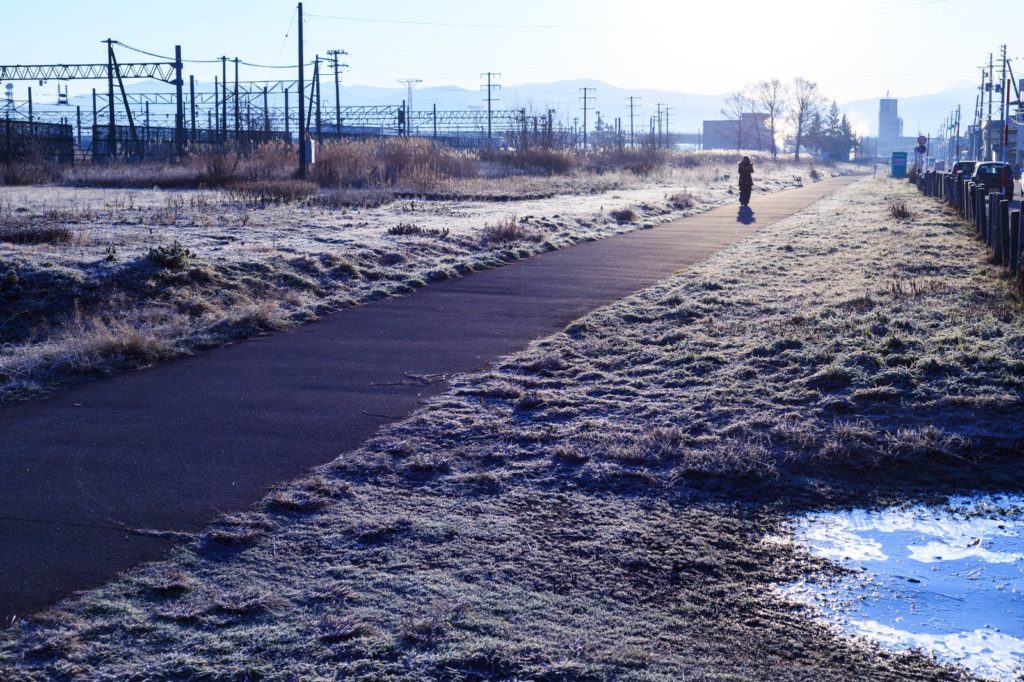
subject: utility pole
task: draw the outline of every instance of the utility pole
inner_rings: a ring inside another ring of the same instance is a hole
[[[501,73],[487,72],[480,75],[487,78],[486,86],[481,86],[486,88],[487,94],[488,127],[487,132],[489,143],[492,138],[492,114],[493,90],[502,88],[499,84],[492,83],[492,79],[501,77]]]
[[[300,178],[306,178],[306,154],[305,145],[306,139],[304,123],[304,63],[303,40],[303,12],[302,1],[297,4],[298,22],[298,149],[299,159],[298,174]]]
[[[988,70],[988,107],[987,120],[991,122],[992,112],[992,100],[994,88],[994,72],[993,55],[991,52]]]
[[[226,67],[227,59],[226,55],[221,57],[222,65],[221,85],[222,89],[221,104],[221,111],[222,121],[221,128],[223,135],[223,141],[227,141],[227,82]]]
[[[665,144],[666,148],[671,147],[670,140],[669,122],[670,110],[675,107],[670,107],[666,105],[664,108],[665,122]]]
[[[318,143],[321,139],[322,131],[321,102],[321,73],[319,68],[320,58],[318,54],[316,57],[314,71],[314,89],[316,98],[315,115],[315,123],[317,139]]]
[[[239,58],[235,57],[234,60],[234,109],[235,125],[236,139],[240,137],[241,121],[240,112],[239,89]]]
[[[956,128],[955,132],[956,140],[956,154],[954,158],[954,162],[959,160],[960,150],[960,126],[961,108],[958,104],[956,115]]]
[[[588,106],[591,101],[596,101],[596,96],[589,94],[592,92],[596,92],[596,88],[588,87],[580,88],[583,113],[583,149],[586,150],[588,146],[587,139],[587,131],[588,125],[587,120]]]
[[[656,103],[657,117],[657,129],[656,146],[664,146],[664,142],[662,134],[662,107],[665,105],[662,103]]]
[[[634,136],[635,101],[642,99],[641,97],[631,96],[629,98],[630,122],[630,146],[633,147],[635,143]]]
[[[398,82],[406,85],[407,89],[406,122],[406,126],[407,132],[411,128],[413,108],[413,87],[417,84],[422,82],[422,79],[410,78],[406,79],[399,79]]]
[[[108,44],[108,116],[109,114],[107,149],[108,154],[111,158],[115,157],[117,152],[115,119],[114,88],[114,58],[112,45],[114,41],[108,38],[105,42]]]
[[[340,93],[340,68],[349,66],[346,64],[340,64],[339,59],[340,55],[347,55],[347,51],[334,49],[335,50],[328,50],[327,54],[332,57],[332,61],[334,69],[335,83],[336,107],[336,114],[335,118],[336,128],[336,133],[340,138],[341,132]]]
[[[190,74],[190,97],[191,131],[190,139],[192,144],[195,144],[197,132],[196,117],[195,86],[194,75]]]
[[[1001,104],[1002,113],[1003,140],[1001,157],[1001,161],[1006,163],[1008,159],[1009,105],[1010,88],[1009,88],[1006,76],[1007,64],[1007,47],[1005,43],[1001,47],[1001,61],[1002,65],[1000,82],[1004,91]]]
[[[184,155],[185,147],[185,115],[183,91],[184,84],[183,77],[183,65],[180,45],[175,45],[175,74],[176,100],[175,127],[175,133],[176,153],[179,158]]]

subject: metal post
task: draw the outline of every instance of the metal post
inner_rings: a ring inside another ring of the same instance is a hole
[[[234,58],[234,105],[235,127],[236,139],[239,137],[241,128],[240,106],[239,95],[239,75],[238,71],[239,63],[239,58]]]
[[[76,105],[76,113],[77,135],[77,143],[80,149],[82,140],[81,139],[81,107],[78,105]]]
[[[114,74],[112,40],[108,38],[106,41],[108,45],[108,116],[109,120],[108,125],[108,129],[107,152],[110,157],[115,157],[117,152],[115,120],[114,87]]]
[[[34,124],[33,105],[32,88],[28,86],[28,116],[30,135],[34,135]]]
[[[196,112],[195,94],[194,75],[190,75],[190,103],[191,125],[191,143],[195,144],[197,135]]]
[[[185,145],[185,120],[183,90],[183,83],[181,45],[175,45],[175,73],[176,103],[175,124],[176,154],[180,157],[184,155]]]
[[[1016,276],[1020,267],[1021,236],[1020,232],[1021,218],[1021,211],[1012,211],[1009,216],[1009,261],[1008,265],[1012,275]]]
[[[303,27],[303,15],[302,4],[300,1],[297,6],[298,18],[298,99],[299,104],[298,113],[298,142],[299,164],[298,173],[303,179],[306,175],[306,160],[304,119],[304,80]]]
[[[227,82],[226,69],[227,57],[223,55],[221,59],[222,63],[221,88],[222,88],[221,105],[221,114],[223,141],[227,142]]]
[[[287,135],[289,144],[291,143],[289,115],[289,88],[285,88],[284,93],[284,130]]]
[[[269,141],[271,136],[271,127],[269,114],[268,97],[268,89],[265,85],[263,89],[263,111],[264,123],[265,141]]]
[[[316,55],[316,64],[314,68],[314,83],[316,100],[315,119],[317,138],[318,142],[322,137],[321,98],[321,80],[319,68],[320,57]]]
[[[221,137],[221,121],[220,82],[217,76],[215,76],[215,82],[214,103],[215,105],[213,114],[214,124],[213,126],[209,126],[211,130],[216,129],[217,133],[215,137],[219,138],[223,141]]]

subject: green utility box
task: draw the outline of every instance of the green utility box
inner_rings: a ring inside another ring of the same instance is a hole
[[[893,152],[891,159],[891,175],[895,178],[903,178],[907,177],[907,158],[908,154],[905,152]]]

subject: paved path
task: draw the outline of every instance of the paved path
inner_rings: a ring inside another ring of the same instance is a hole
[[[359,445],[382,424],[408,415],[423,397],[444,391],[445,381],[428,386],[396,385],[406,372],[425,374],[467,372],[525,346],[530,340],[560,330],[573,319],[653,283],[706,257],[757,229],[790,215],[855,179],[835,178],[791,191],[755,197],[752,225],[738,221],[737,206],[728,206],[679,221],[554,252],[456,280],[434,284],[409,295],[338,312],[312,324],[120,376],[88,383],[45,399],[0,409],[0,623],[34,611],[74,591],[99,584],[137,562],[160,558],[176,540],[139,532],[135,529],[195,532],[223,512],[246,508],[262,497],[268,485],[294,477]]]

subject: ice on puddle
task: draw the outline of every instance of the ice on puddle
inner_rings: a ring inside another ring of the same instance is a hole
[[[858,572],[832,582],[823,578],[786,587],[784,594],[819,608],[825,616],[840,623],[846,632],[870,638],[891,648],[918,648],[931,652],[939,661],[958,663],[980,676],[996,679],[1015,679],[1024,672],[1024,578],[1024,496],[993,496],[951,499],[946,507],[919,506],[875,511],[864,510],[812,514],[796,519],[794,539],[817,556],[826,557]]]

